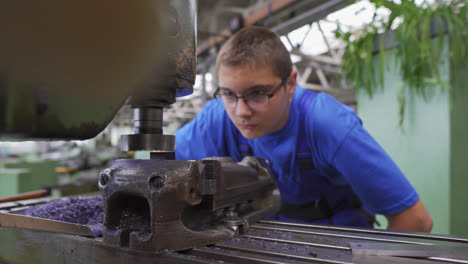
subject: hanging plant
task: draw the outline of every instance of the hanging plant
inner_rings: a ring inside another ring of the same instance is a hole
[[[346,79],[357,89],[363,89],[371,98],[379,87],[383,86],[385,58],[385,32],[392,30],[397,44],[395,66],[401,74],[403,83],[399,85],[398,93],[399,113],[399,123],[402,128],[405,111],[406,95],[416,94],[427,100],[427,87],[436,85],[443,90],[450,91],[451,87],[441,77],[439,70],[439,65],[442,61],[442,51],[444,47],[444,33],[448,35],[449,43],[448,52],[451,62],[455,65],[460,64],[465,58],[468,41],[467,16],[467,0],[454,0],[450,1],[436,0],[431,4],[424,1],[421,5],[417,5],[414,0],[403,0],[399,3],[383,0],[369,0],[377,7],[371,23],[354,33],[344,32],[339,28],[335,31],[336,37],[345,41],[347,45],[342,60],[342,71]],[[390,10],[390,15],[386,19],[377,18],[377,9],[382,7]],[[374,67],[374,48],[377,40],[379,44],[378,59],[379,67]],[[433,28],[437,28],[436,35],[437,41],[433,41]]]

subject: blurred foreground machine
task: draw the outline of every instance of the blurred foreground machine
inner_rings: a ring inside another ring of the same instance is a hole
[[[174,160],[174,137],[162,134],[163,109],[173,103],[176,97],[191,93],[195,77],[195,19],[196,8],[194,0],[170,0],[164,1],[142,0],[130,2],[125,0],[104,1],[84,0],[74,3],[56,0],[37,1],[1,1],[0,6],[0,137],[4,140],[51,139],[85,139],[93,137],[103,130],[124,102],[134,109],[134,134],[122,136],[121,150],[151,150],[151,160],[118,160],[100,173],[98,183],[103,195],[104,217],[102,235],[98,235],[88,226],[21,215],[27,206],[50,202],[50,198],[0,203],[0,263],[294,263],[417,263],[434,262],[467,263],[468,240],[460,238],[264,221],[257,221],[279,210],[279,195],[265,160],[248,158],[236,164],[229,158],[181,161]]]
[[[173,135],[163,135],[163,109],[175,102],[176,97],[191,94],[195,80],[196,64],[196,0],[174,0],[162,1],[144,0],[131,3],[122,0],[109,2],[86,0],[71,4],[54,0],[18,2],[5,1],[0,4],[0,137],[5,140],[54,139],[85,139],[93,137],[103,130],[124,102],[134,110],[134,133],[121,138],[121,151],[151,150],[151,160],[118,160],[99,174],[99,186],[103,195],[105,215],[101,243],[106,246],[122,249],[158,253],[168,250],[182,250],[223,241],[247,232],[249,225],[279,210],[280,201],[276,186],[265,161],[249,158],[237,164],[231,158],[216,158],[199,161],[174,161],[175,140]],[[61,223],[5,212],[0,217],[1,233],[11,227],[64,232],[86,235],[81,227],[68,223]],[[9,261],[31,263],[32,259],[23,260],[22,253],[8,250],[14,255],[3,258]],[[62,224],[66,225],[64,229],[55,229]]]

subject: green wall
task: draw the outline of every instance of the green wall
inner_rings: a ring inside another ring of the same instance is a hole
[[[371,98],[362,92],[358,93],[358,112],[363,121],[364,126],[376,139],[391,156],[415,188],[432,217],[434,222],[432,233],[461,235],[467,232],[461,232],[461,228],[454,228],[454,224],[461,225],[453,219],[461,219],[450,208],[457,204],[461,209],[463,203],[454,193],[452,184],[464,183],[462,177],[458,177],[455,182],[451,173],[454,161],[451,157],[454,149],[453,145],[460,144],[459,154],[463,153],[467,164],[466,139],[460,140],[462,131],[467,131],[466,124],[460,125],[465,127],[457,129],[459,136],[455,139],[452,135],[456,132],[451,127],[454,117],[451,110],[449,93],[434,92],[426,101],[420,97],[408,94],[406,95],[407,101],[403,129],[399,127],[398,105],[397,96],[398,87],[402,84],[400,75],[394,68],[394,56],[395,50],[387,50],[384,87]],[[442,77],[445,81],[450,82],[450,66],[447,58],[440,68]],[[468,170],[466,166],[458,168],[460,174]],[[386,227],[386,222],[383,217],[378,217],[379,221]],[[437,91],[439,87],[428,87],[429,90]],[[378,70],[377,57],[374,62]],[[462,189],[462,185],[455,187]],[[463,222],[468,223],[465,217]],[[463,141],[465,148],[461,147]],[[466,110],[464,116],[468,116]],[[463,118],[463,114],[458,118]]]
[[[450,215],[451,219],[451,233],[468,236],[468,146],[468,60],[466,57],[462,67],[452,66],[451,77],[451,83],[454,88],[455,93],[452,97],[451,114],[451,164],[451,188],[450,197],[452,202]]]

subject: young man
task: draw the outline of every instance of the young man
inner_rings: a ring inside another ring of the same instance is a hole
[[[339,103],[325,93],[315,93],[296,86],[297,73],[293,70],[289,54],[277,35],[262,27],[247,27],[232,36],[220,50],[216,64],[219,86],[215,94],[218,99],[209,102],[195,118],[176,133],[176,159],[200,159],[212,156],[229,156],[238,161],[247,154],[268,159],[278,183],[283,203],[281,211],[271,218],[280,220],[366,227],[372,227],[373,216],[377,213],[385,215],[389,223],[388,229],[407,231],[429,232],[432,227],[432,220],[414,189],[393,161],[362,126],[361,121],[351,109]]]

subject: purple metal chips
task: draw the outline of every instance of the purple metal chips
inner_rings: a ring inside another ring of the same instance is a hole
[[[101,236],[102,234],[104,214],[103,205],[103,199],[101,195],[95,195],[97,196],[77,197],[69,197],[54,201],[46,204],[34,206],[27,209],[23,212],[23,215],[60,221],[89,226],[95,236]]]

